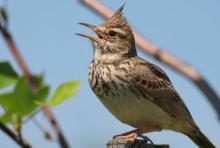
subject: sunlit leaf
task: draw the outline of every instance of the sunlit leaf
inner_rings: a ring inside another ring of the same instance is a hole
[[[78,87],[79,87],[80,83],[79,81],[70,81],[72,82],[67,82],[60,85],[56,90],[51,99],[50,101],[49,99],[48,105],[51,106],[55,106],[70,98],[71,97],[76,95]]]
[[[18,75],[14,70],[10,64],[9,62],[0,62],[0,88],[3,88],[15,83],[16,83],[17,79],[18,79]]]

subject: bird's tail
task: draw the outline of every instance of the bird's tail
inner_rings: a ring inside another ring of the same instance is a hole
[[[216,148],[216,147],[203,133],[197,128],[196,130],[192,132],[186,133],[184,134],[186,135],[196,144],[197,144],[198,147],[199,145],[199,148]]]

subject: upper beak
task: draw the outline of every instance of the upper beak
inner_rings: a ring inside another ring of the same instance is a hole
[[[79,24],[91,29],[91,31],[92,29],[95,33],[97,30],[96,26],[85,23],[79,23]]]
[[[77,33],[75,34],[89,39],[93,41],[100,42],[100,40],[102,39],[98,38],[101,37],[100,33],[98,33],[97,27],[86,23],[79,23],[79,24],[84,26],[92,30],[93,31],[97,34],[99,34],[97,35],[100,37],[88,35],[87,35],[79,33]]]

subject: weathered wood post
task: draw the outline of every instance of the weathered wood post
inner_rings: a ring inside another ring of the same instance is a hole
[[[140,139],[135,140],[134,142],[130,141],[122,140],[115,139],[108,141],[107,146],[106,144],[107,148],[169,148],[169,145],[163,144],[165,145],[157,145],[148,143],[148,141]]]

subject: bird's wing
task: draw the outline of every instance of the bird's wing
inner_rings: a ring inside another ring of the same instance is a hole
[[[165,112],[169,113],[171,116],[180,118],[181,119],[187,119],[193,121],[192,117],[189,111],[179,95],[178,94],[174,88],[170,80],[166,74],[162,69],[155,65],[140,59],[138,63],[137,62],[133,72],[136,73],[132,76],[136,76],[133,81],[135,82],[136,86],[142,94],[146,96],[149,99],[155,104],[162,108]]]

